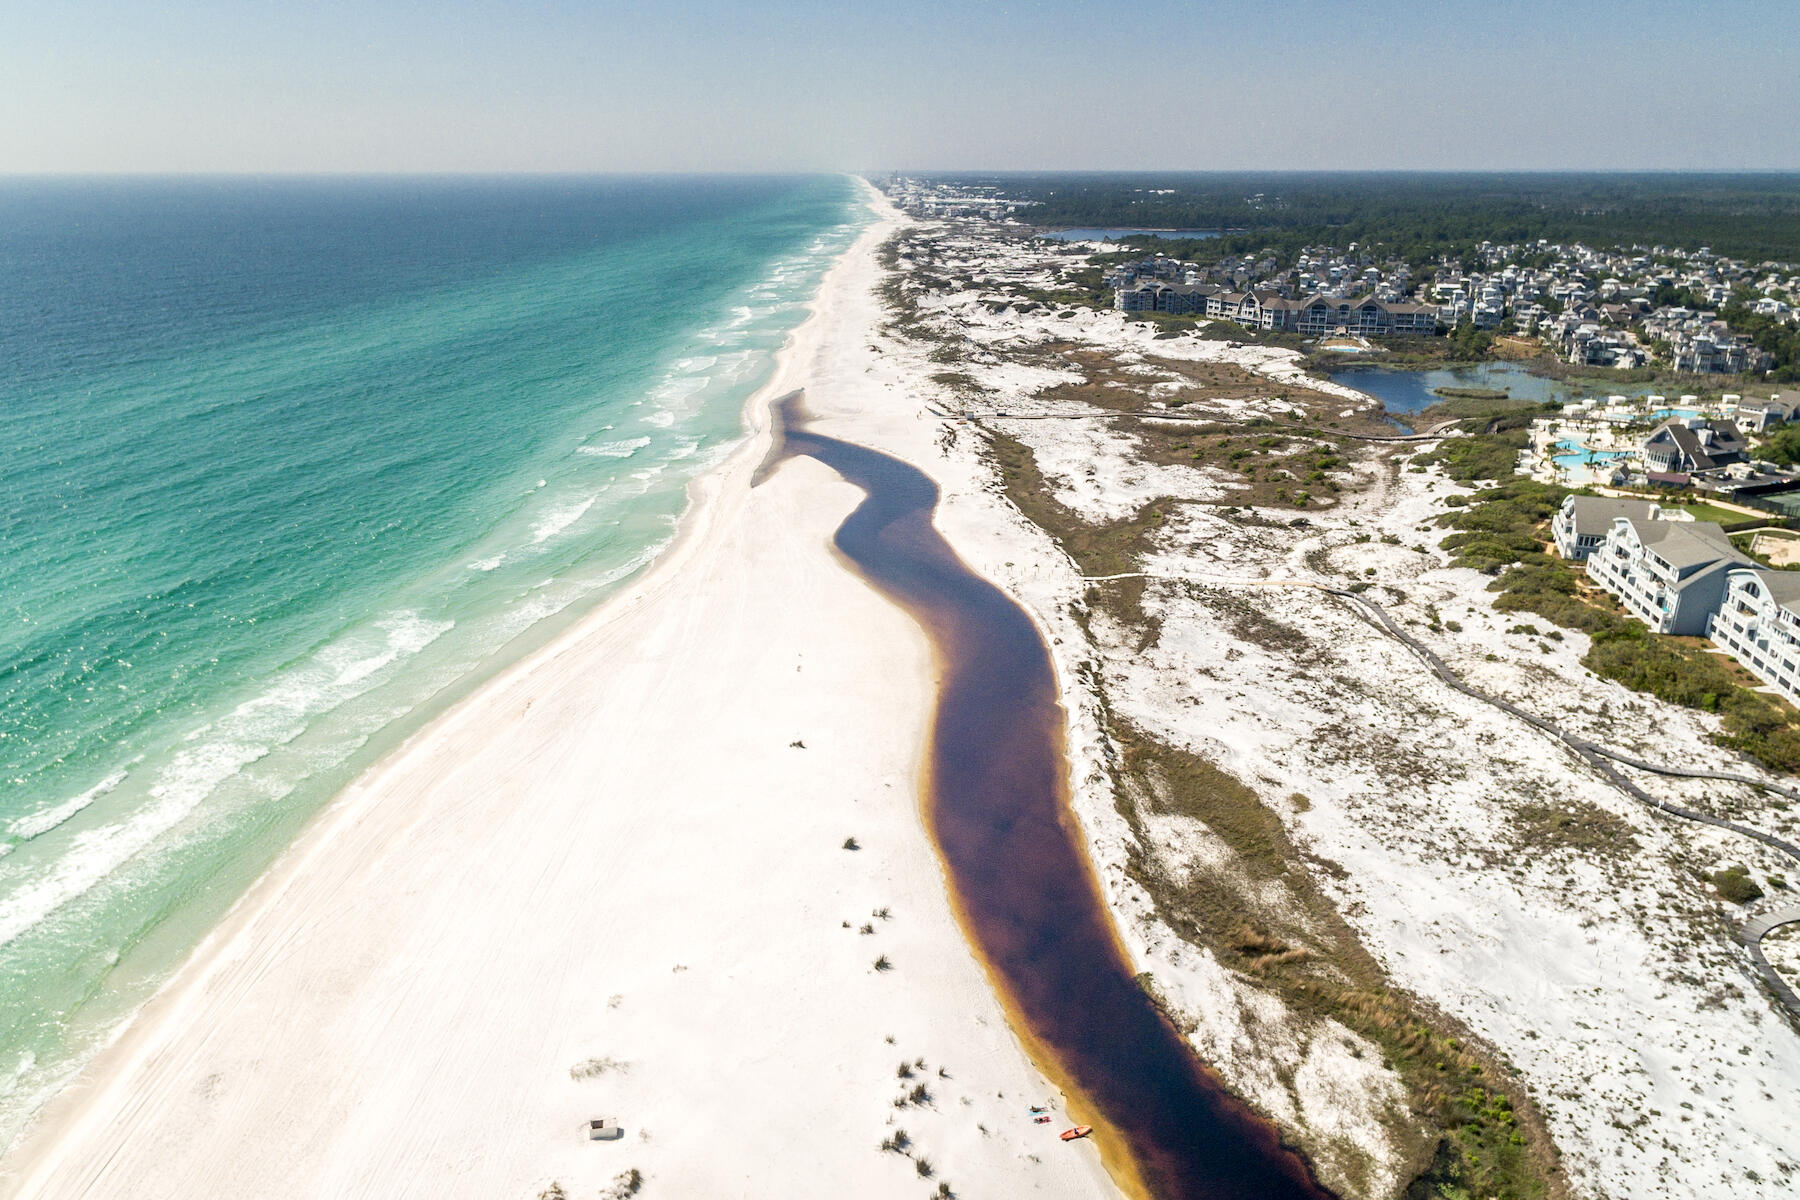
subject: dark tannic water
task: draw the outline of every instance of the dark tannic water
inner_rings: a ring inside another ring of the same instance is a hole
[[[928,816],[963,924],[1003,995],[1056,1070],[1095,1108],[1101,1136],[1119,1138],[1152,1195],[1169,1200],[1322,1200],[1329,1195],[1271,1127],[1229,1096],[1138,985],[1119,945],[1069,812],[1062,710],[1050,655],[1036,627],[1017,603],[965,566],[931,524],[939,490],[924,473],[889,456],[808,431],[797,396],[782,402],[783,458],[804,454],[826,464],[867,495],[836,533],[835,544],[875,587],[917,619],[932,639],[943,668],[929,754]]]

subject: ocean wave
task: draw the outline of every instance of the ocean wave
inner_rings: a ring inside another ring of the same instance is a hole
[[[501,624],[502,639],[517,635],[543,619],[553,616],[585,597],[617,583],[650,563],[666,549],[672,539],[672,534],[642,548],[624,562],[592,578],[572,582],[565,579],[548,579],[532,587],[525,597],[514,603],[505,611]]]
[[[532,537],[534,544],[539,544],[560,533],[585,515],[596,501],[597,496],[591,495],[584,499],[557,507],[532,526]]]
[[[120,770],[100,781],[88,790],[61,803],[14,819],[8,823],[7,833],[24,840],[35,838],[63,824],[111,791],[126,778],[127,771]]]
[[[262,693],[242,703],[216,721],[188,733],[185,743],[157,773],[146,803],[124,819],[77,833],[64,853],[45,873],[0,899],[0,945],[8,944],[103,881],[191,816],[218,788],[273,751],[303,734],[313,719],[376,687],[385,668],[420,651],[454,626],[454,621],[425,619],[410,611],[399,611],[378,620],[368,633],[348,635],[322,648],[306,662],[275,677]]]
[[[650,398],[665,404],[684,404],[705,390],[711,382],[710,376],[705,374],[685,374],[668,377],[650,391]]]
[[[37,1063],[37,1056],[28,1049],[21,1057],[13,1069],[0,1079],[0,1096],[10,1096],[26,1076],[34,1069]]]
[[[472,561],[467,566],[472,570],[483,572],[490,572],[498,568],[506,559],[505,552],[485,558]]]
[[[634,438],[579,446],[577,452],[584,455],[621,459],[630,457],[640,449],[650,444],[651,439],[647,437]]]

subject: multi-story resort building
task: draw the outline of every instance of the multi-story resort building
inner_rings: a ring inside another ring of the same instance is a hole
[[[1654,502],[1591,496],[1569,495],[1551,521],[1554,544],[1562,556],[1571,561],[1586,561],[1611,532],[1614,520],[1621,518],[1649,521],[1661,520],[1662,508]]]
[[[1214,284],[1177,284],[1152,279],[1117,288],[1115,305],[1119,310],[1202,314],[1213,318],[1231,320],[1247,327],[1319,336],[1340,333],[1363,336],[1432,335],[1438,328],[1438,306],[1376,299],[1372,296],[1356,300],[1317,295],[1304,300],[1287,299],[1275,291],[1233,292]]]
[[[1773,356],[1759,350],[1746,335],[1731,335],[1728,330],[1721,328],[1690,335],[1677,335],[1671,342],[1670,362],[1674,370],[1693,373],[1732,374],[1766,370],[1773,366]]]
[[[1311,335],[1325,335],[1340,332],[1359,336],[1418,335],[1435,334],[1438,323],[1438,308],[1434,305],[1379,300],[1371,296],[1356,300],[1316,296],[1303,300],[1275,300],[1258,314],[1260,328],[1283,329]]]
[[[1705,636],[1710,619],[1722,603],[1730,570],[1757,565],[1733,547],[1719,524],[1648,520],[1616,516],[1608,533],[1587,559],[1588,577],[1621,600],[1628,610],[1658,633],[1692,636]]]
[[[1151,311],[1175,313],[1206,313],[1209,299],[1219,294],[1221,289],[1214,285],[1165,282],[1153,279],[1134,283],[1117,289],[1115,297],[1115,308],[1125,311]]]
[[[1659,505],[1648,502],[1570,495],[1551,522],[1556,545],[1565,558],[1586,562],[1588,575],[1657,633],[1706,637],[1791,702],[1800,707],[1800,573],[1765,569],[1734,549],[1721,527],[1716,524],[1665,519]],[[1595,530],[1604,522],[1605,532],[1596,538]]]
[[[1733,655],[1745,667],[1777,690],[1788,700],[1800,706],[1800,573],[1747,567],[1728,571],[1726,593],[1719,611],[1712,617],[1708,633],[1710,640]]]

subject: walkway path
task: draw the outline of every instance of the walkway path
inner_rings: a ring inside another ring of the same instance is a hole
[[[1101,410],[1079,413],[1013,413],[998,411],[950,411],[933,408],[936,413],[944,418],[977,421],[998,419],[1024,421],[1045,420],[1104,420],[1125,417],[1160,420],[1199,425],[1218,425],[1220,432],[1229,432],[1238,437],[1273,431],[1285,431],[1291,436],[1300,436],[1327,441],[1339,439],[1386,443],[1422,442],[1440,440],[1445,431],[1460,423],[1460,419],[1442,422],[1423,432],[1407,434],[1361,434],[1338,430],[1321,430],[1317,426],[1275,421],[1258,421],[1252,424],[1230,422],[1216,416],[1190,415],[1168,410]]]
[[[1800,921],[1800,905],[1792,905],[1763,914],[1747,923],[1739,933],[1758,969],[1782,1001],[1793,1011],[1800,1012],[1800,995],[1773,968],[1764,955],[1760,943],[1763,936],[1778,927]]]

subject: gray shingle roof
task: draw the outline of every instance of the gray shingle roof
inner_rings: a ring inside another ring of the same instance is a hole
[[[1726,562],[1741,565],[1753,565],[1753,561],[1735,549],[1720,525],[1706,522],[1669,522],[1631,519],[1630,523],[1640,542],[1670,564],[1677,571],[1709,563]]]
[[[1800,612],[1800,572],[1796,572],[1764,569],[1758,569],[1753,572],[1771,597],[1783,607]]]
[[[1577,536],[1603,536],[1611,527],[1614,520],[1620,518],[1648,521],[1655,502],[1592,496],[1574,496],[1570,498],[1573,529]]]

